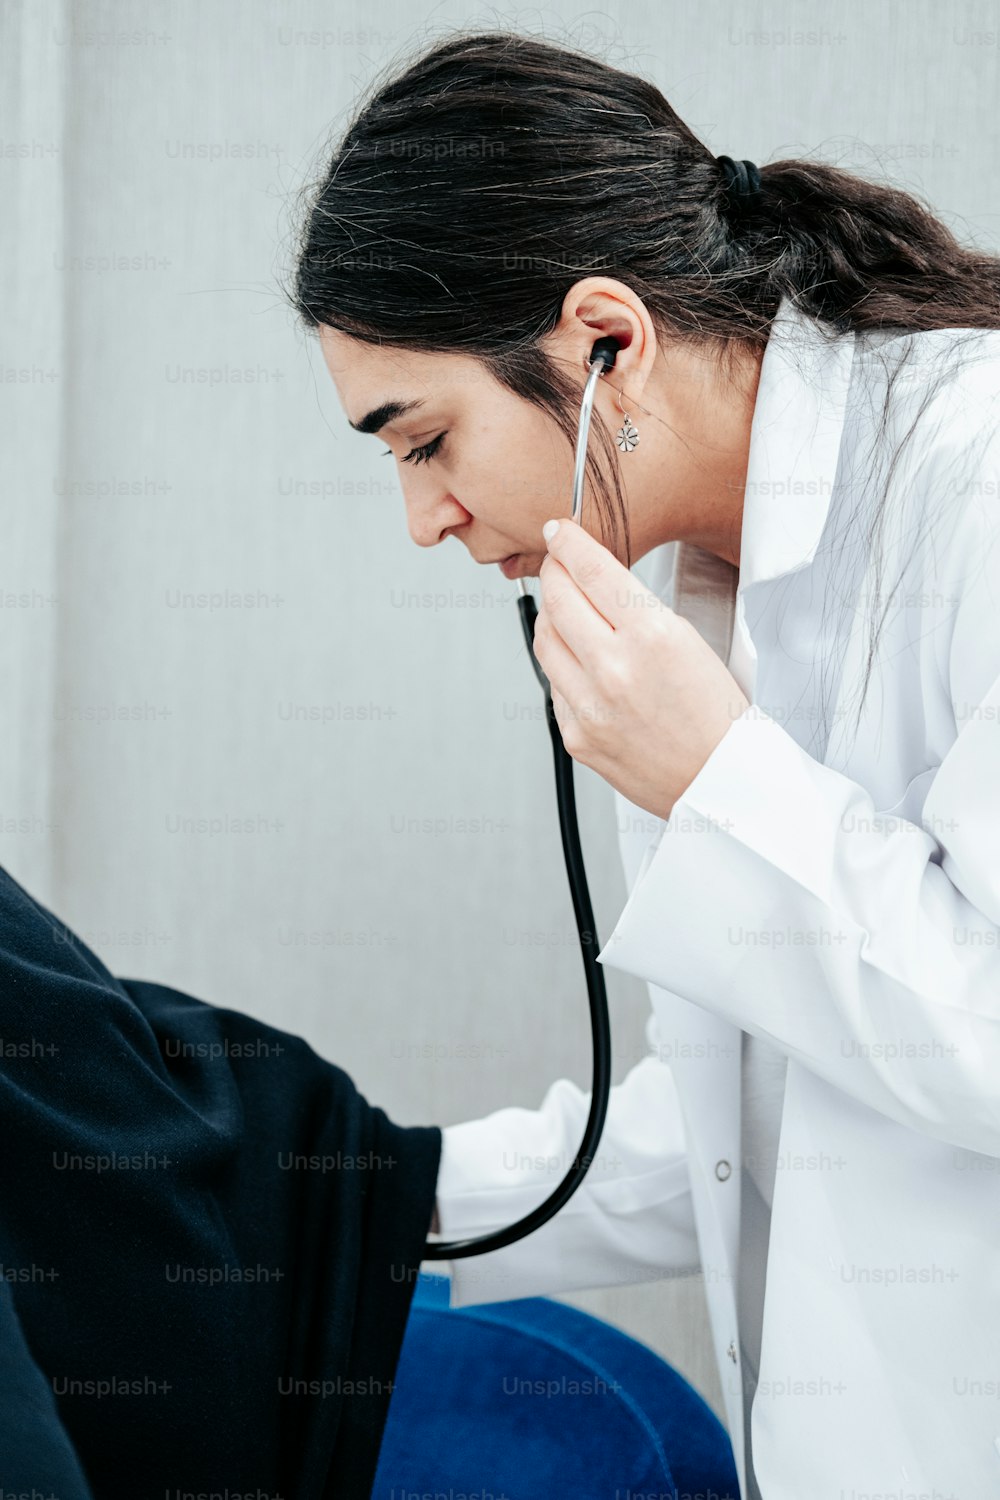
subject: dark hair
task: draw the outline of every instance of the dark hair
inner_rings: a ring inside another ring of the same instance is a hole
[[[374,80],[319,181],[310,188],[296,256],[292,304],[308,327],[325,324],[365,342],[476,356],[499,383],[551,414],[573,448],[580,391],[539,347],[538,340],[556,326],[567,289],[585,275],[606,274],[624,281],[644,301],[660,335],[710,350],[727,378],[746,351],[763,352],[775,312],[785,296],[831,334],[1000,327],[1000,258],[962,245],[914,196],[823,163],[790,159],[762,165],[759,195],[745,210],[729,203],[724,170],[652,83],[577,50],[511,32],[462,30],[431,47],[395,76]],[[628,525],[611,434],[595,409],[593,425],[605,467],[591,451],[587,470],[601,518],[630,561]],[[869,674],[881,619],[868,653]]]

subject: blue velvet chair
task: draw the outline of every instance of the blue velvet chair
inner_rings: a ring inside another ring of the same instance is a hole
[[[533,1298],[449,1309],[447,1277],[420,1273],[395,1382],[372,1500],[404,1500],[413,1495],[466,1495],[481,1500],[542,1500],[561,1493],[577,1500],[740,1500],[730,1440],[723,1425],[692,1386],[648,1348],[598,1319],[550,1298]]]

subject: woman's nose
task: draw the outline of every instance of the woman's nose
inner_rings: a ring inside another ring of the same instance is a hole
[[[455,528],[464,524],[471,518],[470,514],[459,501],[440,485],[426,488],[410,483],[404,496],[406,507],[408,528],[412,539],[418,546],[427,547],[437,545]]]

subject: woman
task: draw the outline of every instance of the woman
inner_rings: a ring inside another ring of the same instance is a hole
[[[456,535],[476,561],[541,579],[536,645],[568,749],[615,788],[629,900],[600,958],[649,982],[652,1051],[614,1091],[598,1162],[563,1214],[525,1242],[453,1268],[453,1304],[702,1271],[742,1494],[836,1500],[864,1493],[986,1495],[1000,1479],[1000,1256],[1000,800],[1000,550],[997,539],[1000,260],[962,247],[912,196],[816,163],[785,161],[763,167],[712,157],[651,84],[574,52],[511,34],[463,34],[445,40],[371,94],[350,126],[310,201],[292,298],[320,346],[350,425],[381,437],[400,465],[411,535],[423,547]],[[437,1224],[448,1238],[483,1232],[528,1212],[562,1174],[581,1137],[588,1096],[561,1079],[536,1110],[508,1109],[444,1130]],[[593,341],[609,334],[620,344],[614,370],[598,383],[584,524],[541,528],[567,514],[578,403]],[[628,570],[647,557],[648,589]]]

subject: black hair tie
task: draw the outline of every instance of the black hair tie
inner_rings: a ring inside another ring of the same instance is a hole
[[[721,155],[715,158],[723,170],[725,181],[725,192],[729,205],[738,212],[743,212],[753,205],[758,196],[761,185],[761,175],[756,165],[750,160],[736,160],[726,155]]]

